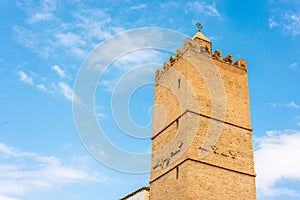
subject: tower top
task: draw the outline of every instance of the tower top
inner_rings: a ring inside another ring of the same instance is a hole
[[[198,29],[197,33],[194,35],[193,40],[195,40],[197,38],[201,40],[207,41],[207,42],[211,43],[211,42],[201,31],[201,29],[204,27],[198,22],[196,25]]]

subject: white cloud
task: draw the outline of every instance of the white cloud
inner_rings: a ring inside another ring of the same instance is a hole
[[[293,13],[291,14],[287,13],[284,15],[284,19],[285,23],[283,23],[283,27],[285,31],[289,33],[294,37],[300,34],[300,15],[296,14],[297,13]]]
[[[60,46],[67,47],[66,50],[70,54],[78,58],[82,58],[87,55],[87,51],[85,49],[89,46],[91,46],[91,44],[84,40],[85,36],[70,32],[65,32],[67,33],[59,33],[55,35],[56,40],[54,43],[56,47],[62,47]]]
[[[75,95],[73,90],[67,83],[63,82],[59,82],[58,84],[54,82],[52,82],[49,89],[43,84],[35,84],[32,77],[30,77],[23,71],[19,71],[20,79],[21,81],[36,87],[38,89],[44,92],[48,92],[50,94],[60,93],[61,94],[67,99],[73,101],[77,103],[81,103],[80,99]],[[59,67],[60,66],[55,65],[51,68],[61,77],[65,77],[66,76],[64,71]],[[31,73],[35,74],[34,72]],[[1,152],[1,148],[0,150]]]
[[[97,113],[96,116],[100,118],[108,118],[108,116],[104,113]]]
[[[281,30],[283,34],[292,36],[293,39],[299,35],[300,35],[300,15],[299,2],[295,1],[282,1],[278,0],[280,1],[269,1],[270,12],[270,16],[268,20],[268,25],[270,29],[277,28]]]
[[[300,131],[293,131],[285,130],[283,131],[268,131],[265,136],[259,138],[255,138],[257,145],[257,150],[255,150],[255,166],[257,174],[257,186],[260,191],[265,195],[270,196],[283,195],[296,196],[300,197],[298,192],[292,189],[287,186],[280,186],[276,185],[280,182],[293,181],[300,183],[300,158],[299,154],[300,150]]]
[[[278,108],[291,108],[300,109],[300,106],[293,101],[292,101],[289,103],[284,104],[280,103],[272,103],[274,102],[269,103],[271,107]]]
[[[17,1],[17,6],[26,12],[27,16],[28,16],[27,21],[29,24],[33,24],[42,21],[50,20],[54,18],[53,12],[55,11],[56,7],[56,0],[40,0],[38,3],[34,1],[30,0],[21,0]]]
[[[41,21],[43,21],[50,20],[54,18],[53,14],[49,13],[37,13],[33,15],[28,19],[28,21],[30,24],[35,23]]]
[[[97,173],[85,168],[81,167],[80,163],[68,162],[68,165],[62,163],[65,162],[53,156],[46,156],[31,152],[23,152],[13,147],[7,146],[6,144],[0,143],[0,159],[1,157],[0,166],[0,199],[13,200],[15,196],[20,197],[32,192],[37,192],[37,190],[45,190],[57,187],[60,187],[64,185],[85,182],[101,182],[106,180]]]
[[[45,85],[43,84],[37,84],[36,87],[41,90],[41,91],[46,92],[48,91]]]
[[[69,50],[70,54],[74,55],[76,58],[84,58],[88,53],[87,51],[82,48],[74,46],[75,47],[71,47]]]
[[[68,84],[67,84],[63,82],[59,82],[58,87],[59,87],[61,92],[66,99],[67,97],[67,99],[72,101],[73,99],[73,91]]]
[[[94,47],[101,41],[108,38],[117,31],[121,31],[122,28],[109,25],[112,21],[109,15],[102,9],[92,9],[86,4],[82,2],[78,3],[69,1],[67,5],[73,8],[62,15],[62,14],[56,11],[63,4],[56,3],[56,0],[42,0],[39,4],[33,1],[20,0],[17,4],[20,9],[24,11],[28,18],[27,20],[28,24],[27,26],[14,25],[13,27],[15,34],[15,39],[26,47],[44,58],[48,58],[48,56],[58,56],[62,54],[62,52],[67,53],[75,58],[80,59],[84,58],[90,50]],[[44,22],[37,26],[34,24],[38,22]],[[65,16],[70,16],[66,21]],[[49,20],[46,23],[45,20]]]
[[[16,25],[13,25],[13,29],[15,34],[14,36],[16,41],[23,45],[31,51],[34,52],[43,58],[48,58],[49,55],[52,50],[53,52],[51,38],[52,36],[45,33],[45,30],[33,30]]]
[[[273,18],[269,18],[268,21],[269,29],[273,29],[272,28],[277,26],[280,25],[276,22],[275,22]]]
[[[54,65],[53,67],[52,65],[52,69],[62,78],[65,78],[66,76],[66,75],[65,71],[61,69],[58,65]]]
[[[141,4],[139,5],[133,6],[128,9],[128,11],[136,10],[140,10],[141,9],[146,8],[147,5],[145,4]]]
[[[99,82],[99,86],[104,90],[101,91],[112,92],[116,86],[118,86],[126,91],[126,88],[137,83],[141,79],[146,80],[150,80],[154,79],[155,70],[159,67],[162,67],[162,63],[166,61],[169,57],[170,53],[166,52],[162,52],[158,50],[152,50],[146,49],[148,50],[139,50],[133,51],[120,57],[113,62],[109,67],[105,73],[102,77]],[[126,40],[126,45],[130,45],[134,46],[135,45],[129,38],[127,42]],[[123,86],[120,86],[120,80],[125,79],[123,78],[127,78],[124,85],[124,80],[122,83]],[[113,47],[106,48],[107,52],[113,51]],[[144,66],[142,70],[136,70],[141,67]],[[105,58],[111,55],[106,55],[102,57]],[[139,35],[137,35],[136,38],[139,39]],[[94,60],[90,62],[97,62]],[[97,56],[95,59],[99,59]],[[96,68],[96,65],[93,66]]]
[[[82,103],[79,98],[79,97],[75,95],[77,94],[74,94],[74,92],[72,88],[66,83],[62,82],[59,82],[58,85],[58,87],[62,95],[67,99],[71,101],[73,101],[77,103]]]
[[[106,153],[103,149],[102,145],[98,144],[90,144],[89,146],[88,144],[88,149],[89,149],[96,155],[98,155],[105,158],[110,158],[110,155]]]
[[[291,102],[288,104],[287,105],[288,107],[297,108],[295,109],[300,109],[300,106],[296,104],[296,103],[292,101],[293,102]]]
[[[33,85],[33,81],[32,77],[29,77],[24,71],[20,71],[18,72],[20,76],[20,80],[24,82],[25,83],[32,85]]]
[[[101,40],[102,40],[106,39],[112,35],[112,31],[113,27],[108,27],[107,25],[112,22],[110,15],[106,14],[103,10],[99,9],[81,9],[74,15],[75,21],[74,25],[81,30],[84,30],[83,35],[82,35],[86,40],[91,42],[95,41],[97,45]]]
[[[45,85],[43,84],[35,84],[33,80],[33,78],[23,71],[20,71],[18,72],[20,76],[20,80],[25,83],[29,84],[36,87],[38,89],[44,92],[49,92]],[[38,75],[34,72],[30,71],[30,75],[31,74],[36,77],[38,77]]]
[[[272,103],[269,103],[270,106],[275,108],[278,107],[282,107],[282,104],[276,103],[270,102]]]
[[[130,70],[140,65],[151,63],[162,63],[166,61],[166,55],[170,55],[169,53],[157,51],[158,50],[137,50],[124,55],[116,60],[114,64],[116,66],[120,69],[126,71]]]
[[[66,32],[68,33],[59,33],[55,35],[56,40],[57,38],[57,43],[58,45],[70,47],[75,46],[83,46],[87,43],[85,41],[81,39],[79,35],[76,34],[71,32]]]
[[[64,147],[63,148],[66,150],[70,150],[72,148],[72,144],[66,144],[62,146]]]
[[[295,62],[294,62],[288,67],[293,68],[295,68],[299,65]]]
[[[99,82],[99,86],[103,87],[104,91],[111,92],[112,92],[117,82],[117,79],[112,79],[108,80],[102,80]]]
[[[5,196],[0,194],[0,200],[18,200],[18,199],[10,197]]]
[[[214,3],[211,4],[204,1],[196,1],[192,2],[188,2],[187,4],[188,10],[197,11],[199,13],[209,16],[214,16],[218,17],[221,16],[219,12],[216,7],[216,4]]]

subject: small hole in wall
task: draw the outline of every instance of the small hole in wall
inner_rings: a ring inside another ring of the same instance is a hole
[[[176,170],[176,179],[180,178],[179,177],[179,169],[177,165]]]
[[[181,82],[179,78],[178,80],[178,90],[180,87],[180,82]]]
[[[209,51],[209,50],[207,46],[206,45],[205,49],[208,53]]]

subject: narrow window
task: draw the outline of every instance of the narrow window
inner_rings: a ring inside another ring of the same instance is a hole
[[[176,122],[176,127],[178,130],[179,124],[179,119],[177,119]]]
[[[180,87],[180,79],[178,79],[178,90]]]
[[[180,178],[179,177],[179,169],[177,165],[176,170],[176,179]]]

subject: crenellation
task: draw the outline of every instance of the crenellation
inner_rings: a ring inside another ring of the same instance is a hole
[[[233,56],[230,54],[229,54],[225,57],[224,57],[223,61],[231,65],[233,62]]]
[[[216,50],[212,56],[214,59],[218,60],[222,60],[222,52],[220,50]]]
[[[176,59],[174,56],[170,56],[169,61],[171,66],[175,63]]]
[[[234,66],[235,66],[244,70],[247,70],[247,61],[241,58],[237,60],[234,64]]]
[[[180,58],[180,56],[181,58],[183,54],[183,50],[179,49],[177,49],[176,52],[176,59]]]
[[[165,69],[170,67],[170,62],[164,62],[163,67]]]
[[[222,59],[222,52],[220,50],[216,50],[212,56],[213,59],[226,63],[230,65],[232,65],[238,68],[243,70],[247,70],[247,64],[246,60],[245,60],[241,58],[239,59],[235,62],[233,60],[233,56],[230,54],[229,54]]]

